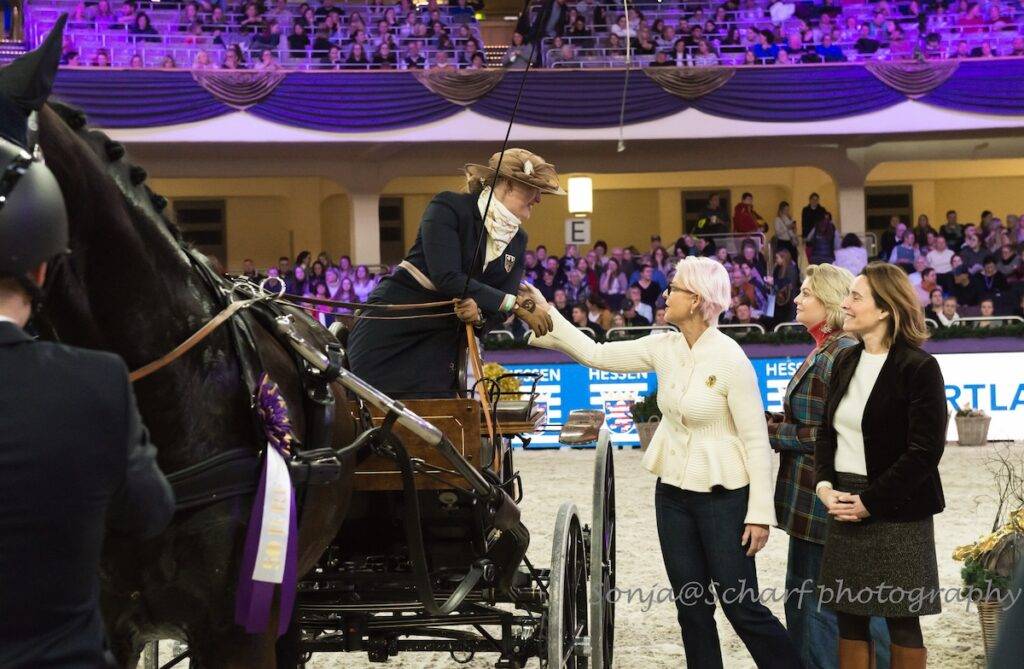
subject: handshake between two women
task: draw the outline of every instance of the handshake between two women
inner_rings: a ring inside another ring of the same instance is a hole
[[[517,294],[513,313],[526,324],[537,337],[543,336],[550,332],[553,326],[548,303],[541,293],[533,285],[526,283],[521,283]],[[455,313],[462,322],[477,325],[483,325],[484,318],[475,300],[471,298],[456,300]]]

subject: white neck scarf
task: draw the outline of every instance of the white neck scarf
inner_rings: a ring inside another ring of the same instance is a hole
[[[519,230],[521,222],[497,197],[492,197],[489,209],[487,209],[484,225],[488,233],[488,238],[484,264],[485,268],[490,262],[499,257]],[[485,187],[478,198],[478,209],[483,217],[491,190],[490,187]]]

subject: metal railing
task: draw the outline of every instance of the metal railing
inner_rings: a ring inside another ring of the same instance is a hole
[[[926,327],[930,330],[935,330],[939,329],[939,324],[934,320],[929,318],[925,318],[924,320]]]
[[[778,333],[796,329],[803,329],[806,327],[797,321],[781,322],[775,326],[772,331],[774,333]]]
[[[732,330],[737,337],[742,337],[754,332],[761,334],[766,334],[765,326],[755,323],[748,324],[719,324],[717,327],[721,330]]]
[[[988,323],[996,327],[1019,323],[1024,324],[1024,318],[1013,315],[1005,315],[1003,316],[970,316],[960,317],[954,324],[954,326],[979,327],[989,327]]]
[[[650,326],[621,326],[609,328],[606,332],[606,339],[609,341],[616,341],[636,339],[657,332],[678,332],[678,329],[670,325],[654,325]]]
[[[511,331],[503,329],[495,329],[485,334],[483,339],[485,344],[490,343],[495,344],[504,342],[513,343],[516,341],[515,335]]]

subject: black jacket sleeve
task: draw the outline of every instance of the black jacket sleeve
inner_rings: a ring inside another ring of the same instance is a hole
[[[157,535],[167,527],[175,510],[174,495],[168,482],[156,462],[156,448],[150,443],[148,432],[143,425],[126,371],[123,376],[126,419],[126,443],[118,446],[127,450],[124,476],[111,501],[107,516],[108,530],[113,533],[141,538],[147,538]]]
[[[860,494],[863,505],[873,514],[891,517],[899,505],[917,490],[927,477],[934,472],[944,452],[947,418],[944,381],[938,363],[934,357],[928,355],[910,374],[906,387],[909,393],[908,414],[907,450]]]
[[[461,245],[458,229],[458,214],[448,205],[436,199],[428,205],[421,222],[421,231],[427,274],[439,292],[449,298],[461,298],[467,277],[462,268]],[[474,299],[487,316],[497,314],[506,295],[502,291],[475,280],[469,280],[466,297]],[[520,267],[518,277],[523,273]],[[511,293],[516,294],[514,288]]]

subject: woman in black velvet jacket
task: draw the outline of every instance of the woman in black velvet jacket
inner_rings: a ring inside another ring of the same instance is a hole
[[[940,613],[940,596],[932,516],[942,511],[945,505],[938,467],[944,448],[948,415],[942,375],[936,359],[920,348],[927,335],[917,297],[904,271],[888,263],[870,263],[856,279],[844,304],[844,330],[859,337],[859,344],[839,352],[833,366],[826,412],[826,430],[822,430],[815,450],[816,490],[831,515],[821,571],[822,601],[838,613],[840,666],[866,669],[873,654],[868,629],[869,616],[885,616],[890,630],[892,669],[924,667],[926,656],[918,616]]]

